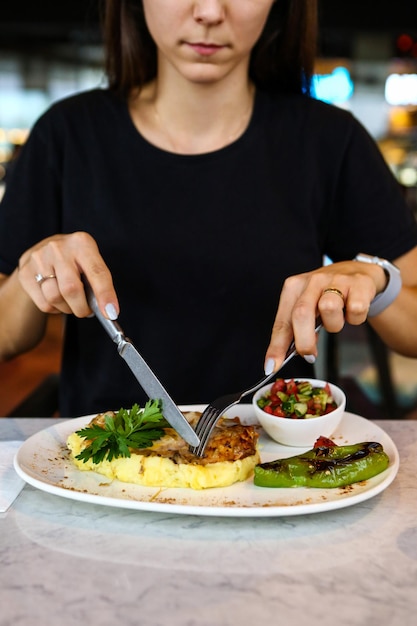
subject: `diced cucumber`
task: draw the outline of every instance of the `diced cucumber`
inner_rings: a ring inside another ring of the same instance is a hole
[[[299,417],[303,417],[307,412],[307,404],[303,402],[298,402],[294,404],[294,410],[295,414]]]
[[[306,403],[310,400],[311,396],[304,394],[297,394],[298,402],[302,402]]]

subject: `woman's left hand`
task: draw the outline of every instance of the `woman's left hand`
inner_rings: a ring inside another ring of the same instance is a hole
[[[272,332],[271,341],[266,354],[265,369],[267,373],[276,370],[282,363],[289,345],[293,339],[298,353],[313,363],[317,354],[317,337],[314,330],[316,318],[320,316],[324,327],[328,332],[335,333],[341,331],[346,321],[356,326],[366,321],[370,304],[374,297],[386,287],[386,277],[383,269],[377,265],[353,261],[346,261],[325,266],[313,271],[289,277],[284,284]]]

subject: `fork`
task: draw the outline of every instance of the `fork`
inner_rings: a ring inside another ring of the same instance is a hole
[[[221,396],[212,402],[207,406],[196,424],[195,431],[201,442],[196,446],[190,446],[189,451],[200,458],[204,455],[205,448],[217,422],[224,413],[233,406],[239,403],[245,397],[253,393],[274,377],[297,353],[294,340],[289,347],[285,357],[279,369],[265,376],[255,384],[246,390]],[[322,327],[321,321],[316,322],[315,332],[318,333]]]

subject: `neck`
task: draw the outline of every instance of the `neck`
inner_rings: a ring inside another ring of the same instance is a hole
[[[249,123],[253,107],[255,88],[249,81],[235,85],[228,84],[227,88],[223,85],[192,84],[188,82],[181,86],[176,85],[175,89],[171,89],[168,81],[159,80],[148,85],[134,101],[131,107],[132,118],[140,132],[152,143],[166,150],[183,154],[195,154],[213,151],[230,144],[243,134]]]

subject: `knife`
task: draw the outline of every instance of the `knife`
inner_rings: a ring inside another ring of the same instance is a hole
[[[83,279],[86,295],[89,305],[97,318],[111,338],[117,345],[117,349],[120,355],[125,361],[149,398],[162,400],[162,412],[165,418],[187,443],[194,446],[198,445],[200,441],[192,427],[167,392],[157,377],[137,350],[132,343],[124,334],[118,323],[108,319],[101,313],[95,296],[90,285],[84,276]]]

